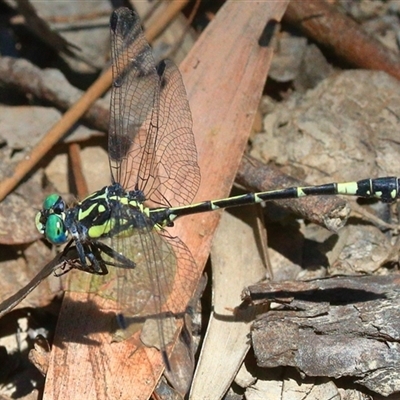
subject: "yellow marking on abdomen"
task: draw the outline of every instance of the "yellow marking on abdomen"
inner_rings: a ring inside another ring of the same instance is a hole
[[[337,188],[338,194],[345,194],[354,195],[356,194],[358,190],[358,186],[357,182],[348,182],[346,183],[339,183],[337,184]],[[366,193],[369,194],[371,193]]]

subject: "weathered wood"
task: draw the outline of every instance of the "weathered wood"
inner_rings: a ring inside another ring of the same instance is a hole
[[[259,366],[269,368],[280,366],[293,366],[308,376],[343,377],[353,377],[354,381],[377,393],[387,396],[400,390],[400,318],[399,314],[400,302],[400,275],[384,276],[341,277],[304,282],[271,282],[250,287],[245,296],[256,304],[268,301],[282,303],[279,307],[271,310],[254,324],[252,335],[254,351]]]

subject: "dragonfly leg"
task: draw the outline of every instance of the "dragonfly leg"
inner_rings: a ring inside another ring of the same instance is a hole
[[[136,267],[136,265],[133,261],[121,254],[117,252],[107,245],[101,242],[97,242],[96,245],[98,249],[99,249],[110,257],[116,261],[116,263],[113,263],[107,262],[103,260],[105,264],[120,268],[126,268],[131,269]]]

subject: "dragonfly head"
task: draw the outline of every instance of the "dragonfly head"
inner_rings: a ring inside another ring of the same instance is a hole
[[[64,201],[58,194],[52,194],[47,196],[43,204],[43,209],[37,213],[35,220],[38,231],[45,236],[48,241],[54,244],[59,245],[65,243],[68,239],[68,231],[65,226],[64,219],[65,221],[65,212],[66,206]]]

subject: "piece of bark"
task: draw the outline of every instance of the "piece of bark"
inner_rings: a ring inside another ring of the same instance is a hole
[[[342,277],[305,282],[270,282],[253,286],[248,288],[247,295],[256,304],[267,300],[282,303],[281,306],[268,312],[253,325],[252,340],[258,365],[267,368],[282,366],[293,366],[308,376],[321,376],[337,378],[345,376],[375,392],[385,396],[398,392],[400,385],[400,318],[398,311],[400,306],[399,275],[386,276]]]

